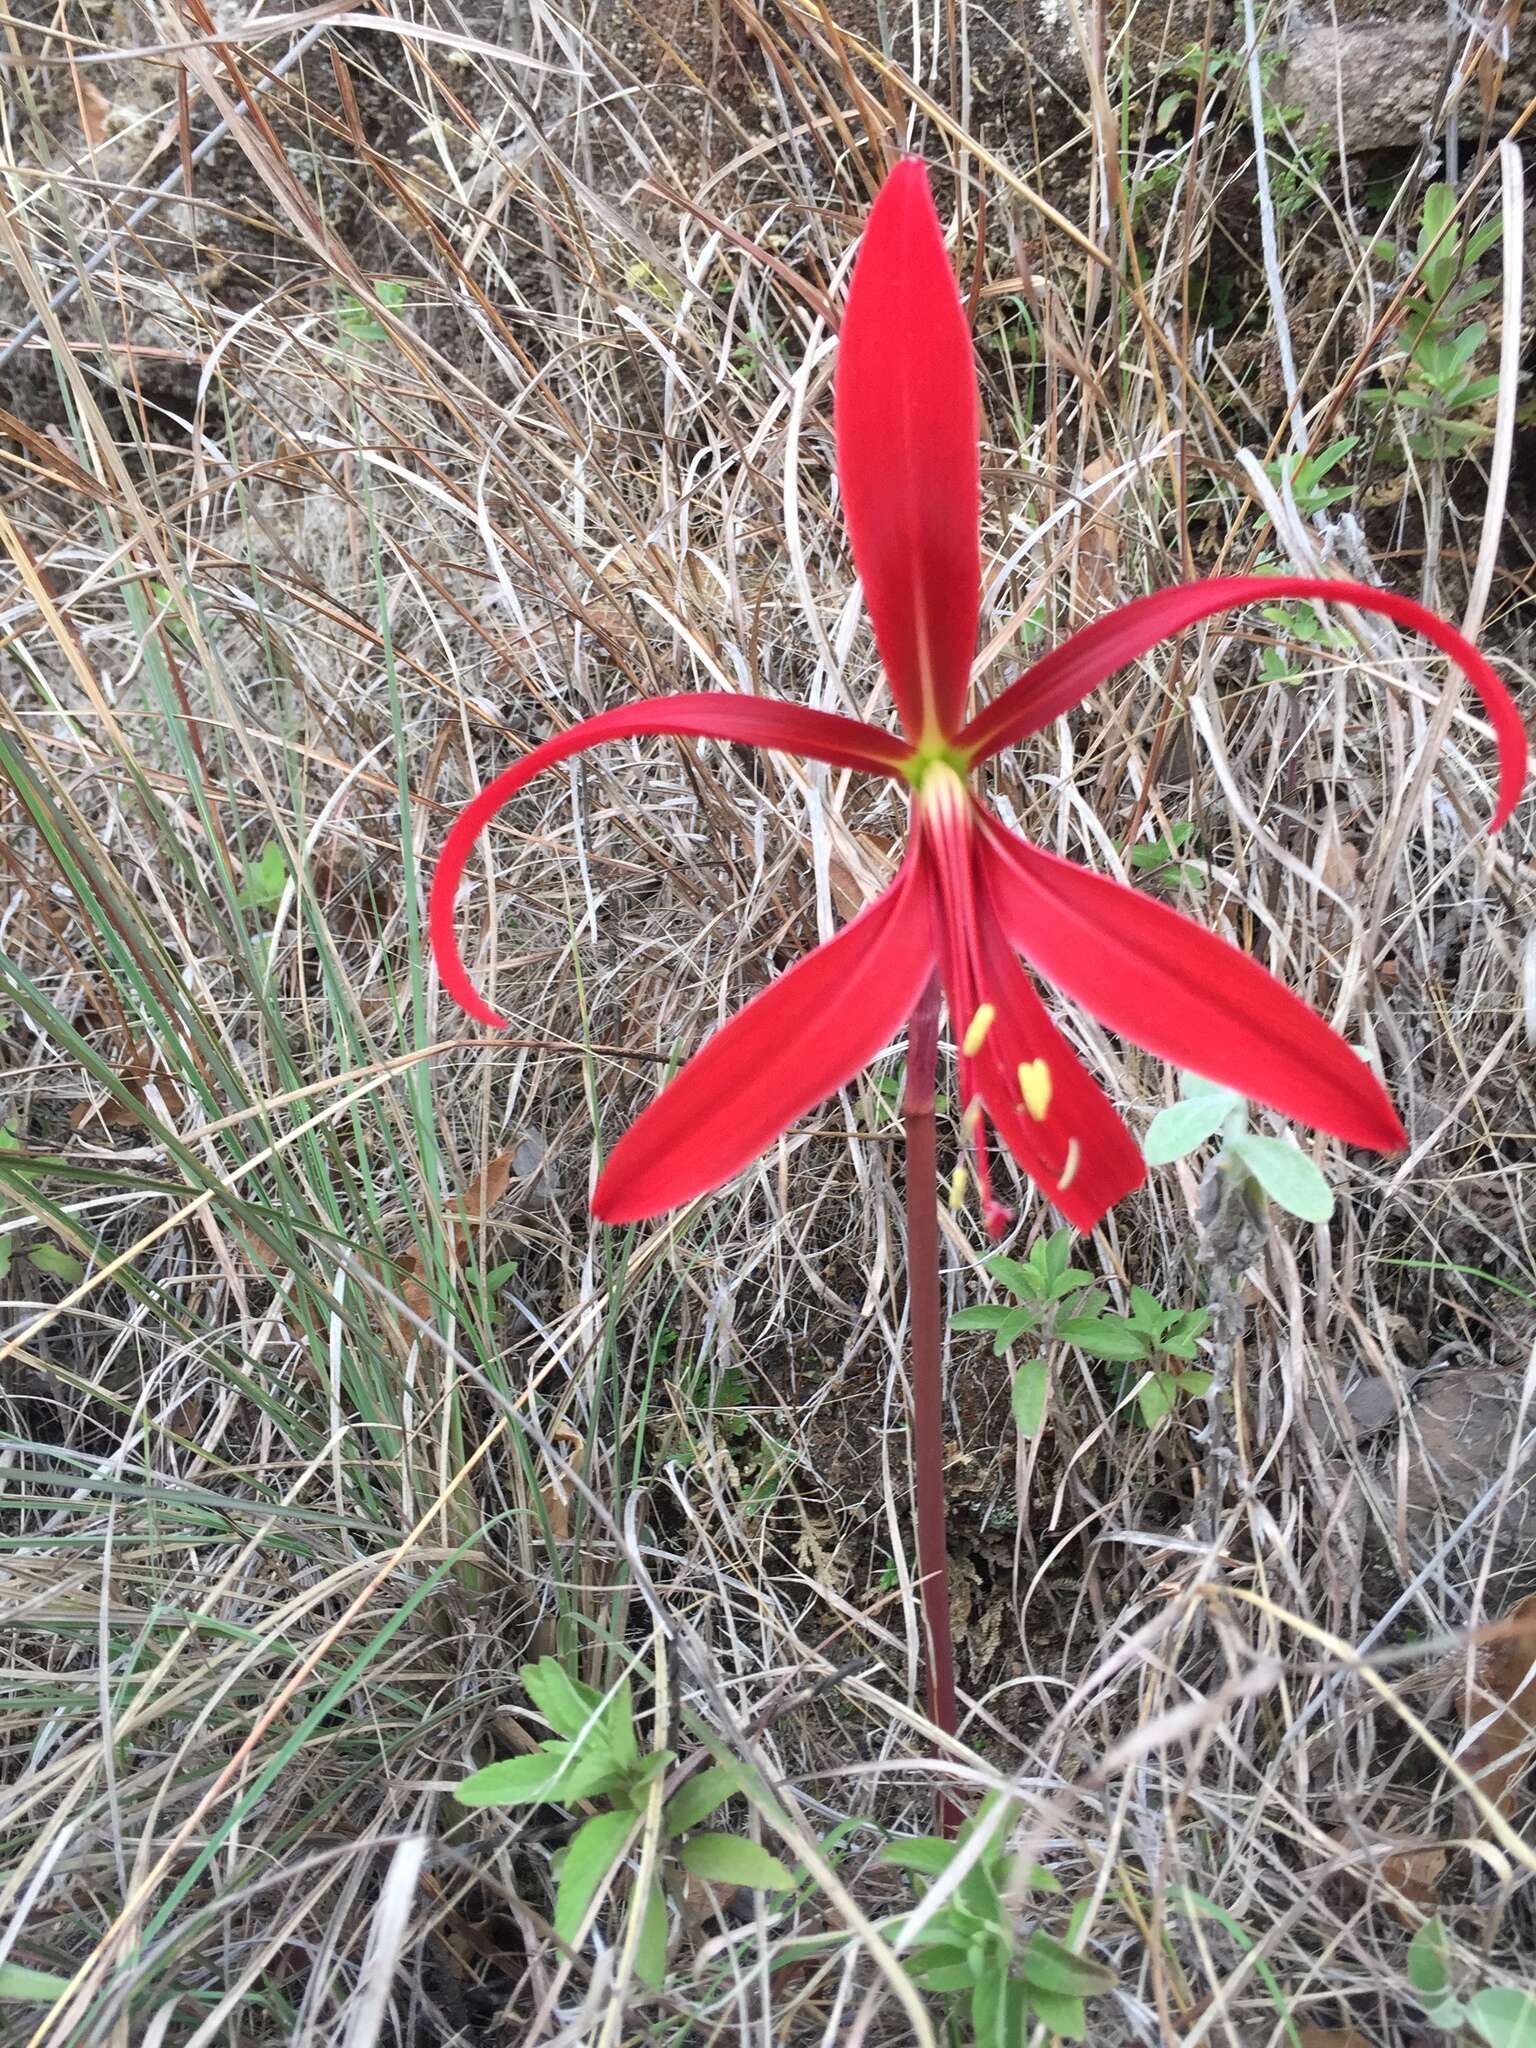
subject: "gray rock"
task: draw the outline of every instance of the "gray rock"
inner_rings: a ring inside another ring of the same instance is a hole
[[[1451,1529],[1504,1474],[1509,1461],[1519,1415],[1521,1374],[1473,1367],[1431,1374],[1417,1383],[1411,1400],[1410,1422],[1417,1439],[1411,1443],[1405,1486],[1409,1525],[1419,1541],[1429,1541]],[[1509,1550],[1536,1548],[1536,1479],[1529,1460],[1514,1475],[1497,1529],[1500,1546]],[[1484,1533],[1493,1532],[1493,1509],[1489,1507]],[[1535,1407],[1527,1418],[1527,1429],[1536,1426]]]
[[[1302,109],[1301,131],[1337,149],[1341,127],[1344,146],[1352,150],[1413,145],[1439,108],[1445,86],[1449,51],[1444,14],[1437,19],[1321,23],[1297,28],[1290,36],[1279,90],[1284,104]]]

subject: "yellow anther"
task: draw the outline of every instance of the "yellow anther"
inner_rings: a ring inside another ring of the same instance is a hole
[[[1076,1175],[1080,1164],[1081,1154],[1079,1142],[1075,1137],[1068,1140],[1066,1162],[1058,1182],[1058,1192],[1065,1192],[1070,1186]]]
[[[996,1007],[984,1001],[977,1009],[966,1030],[962,1043],[962,1052],[965,1057],[972,1058],[980,1051],[996,1017]]]
[[[962,1116],[962,1133],[968,1141],[974,1138],[980,1126],[982,1117],[982,1108],[980,1102],[973,1100],[967,1107]]]
[[[1036,1121],[1043,1121],[1049,1112],[1053,1089],[1052,1077],[1047,1062],[1041,1057],[1030,1062],[1018,1064],[1017,1076],[1024,1104],[1030,1116]]]
[[[964,1202],[969,1183],[969,1174],[964,1164],[957,1164],[951,1176],[948,1198],[948,1206],[951,1212],[957,1212]]]

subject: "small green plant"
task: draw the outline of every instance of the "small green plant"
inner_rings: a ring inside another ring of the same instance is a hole
[[[1467,319],[1471,308],[1495,289],[1495,282],[1467,276],[1472,266],[1497,243],[1502,232],[1502,218],[1495,217],[1461,241],[1452,223],[1457,199],[1450,185],[1436,184],[1425,191],[1413,261],[1418,279],[1399,316],[1399,374],[1390,385],[1370,387],[1362,395],[1379,417],[1395,419],[1408,450],[1425,460],[1442,461],[1464,453],[1492,433],[1478,411],[1498,390],[1498,376],[1478,374],[1475,365],[1488,333],[1485,321]],[[1373,247],[1378,259],[1398,264],[1404,257],[1396,241],[1381,237]]]
[[[893,1074],[882,1075],[874,1081],[873,1090],[876,1106],[876,1122],[884,1125],[899,1124],[903,1115],[903,1103],[906,1084],[906,1069],[904,1061]],[[941,1092],[936,1094],[934,1100],[936,1114],[948,1114],[950,1105],[948,1096]]]
[[[466,1269],[462,1277],[462,1283],[472,1302],[476,1320],[484,1329],[493,1325],[496,1299],[501,1289],[509,1284],[518,1272],[518,1261],[506,1260],[487,1270],[483,1276],[471,1269]]]
[[[1325,138],[1298,138],[1291,132],[1304,115],[1301,107],[1272,104],[1268,92],[1287,55],[1283,49],[1269,49],[1259,58],[1263,132],[1268,147],[1270,200],[1278,220],[1287,220],[1313,200],[1333,158]],[[1193,43],[1166,69],[1165,75],[1173,81],[1158,102],[1152,121],[1153,132],[1160,136],[1169,134],[1181,113],[1195,104],[1197,83],[1204,72],[1209,101],[1243,84],[1243,63],[1238,51],[1215,52]],[[1138,182],[1138,198],[1171,182],[1166,159]]]
[[[343,337],[348,343],[359,346],[383,343],[389,338],[370,305],[349,294],[337,318]],[[373,285],[378,304],[391,311],[396,311],[407,303],[408,287],[398,280],[380,279]]]
[[[1060,1894],[1060,1883],[1039,1864],[1026,1864],[1006,1845],[1017,1808],[992,1801],[951,1840],[924,1834],[887,1843],[879,1860],[910,1873],[925,1897],[984,1831],[992,1838],[952,1891],[907,1942],[905,1917],[885,1928],[917,1986],[942,1997],[952,2008],[955,2035],[984,2048],[1010,2048],[1027,2040],[1030,2027],[1039,2024],[1058,2037],[1076,2041],[1087,2037],[1086,2001],[1114,1988],[1114,1973],[1075,1947],[1089,1902],[1084,1900],[1070,1912],[1063,1937],[1051,1933],[1023,1909],[1028,1894]]]
[[[525,1693],[554,1734],[529,1755],[495,1762],[474,1773],[456,1789],[458,1802],[473,1808],[600,1802],[599,1809],[581,1822],[559,1856],[553,1926],[558,1939],[574,1948],[592,1923],[597,1905],[638,1840],[654,1787],[678,1762],[672,1750],[641,1751],[627,1676],[603,1694],[571,1677],[555,1658],[547,1656],[520,1671]],[[795,1880],[779,1860],[758,1845],[736,1835],[698,1830],[741,1787],[736,1770],[714,1763],[683,1778],[662,1806],[657,1867],[643,1898],[633,1897],[628,1911],[641,1917],[634,1933],[634,1967],[641,1982],[656,1987],[664,1981],[668,1930],[668,1893],[687,1873],[713,1884],[769,1891],[789,1890]]]
[[[1491,2048],[1536,2048],[1536,1993],[1517,1986],[1487,1986],[1464,1997],[1458,1993],[1449,1937],[1443,1921],[1436,1917],[1425,1921],[1415,1933],[1407,1954],[1407,1978],[1429,2021],[1437,2028],[1474,2037]]]
[[[1262,650],[1259,679],[1266,684],[1294,685],[1307,680],[1307,669],[1296,664],[1293,650],[1301,645],[1324,653],[1344,653],[1352,644],[1348,630],[1325,614],[1321,608],[1307,600],[1274,601],[1259,607],[1260,615],[1273,630],[1279,644]],[[1293,573],[1287,563],[1264,558],[1256,567],[1259,574],[1281,576]]]
[[[987,1303],[959,1311],[953,1319],[954,1329],[991,1331],[996,1355],[1003,1356],[1024,1338],[1071,1344],[1089,1356],[1122,1368],[1122,1391],[1138,1383],[1130,1368],[1141,1366],[1147,1373],[1136,1394],[1140,1411],[1149,1428],[1168,1414],[1179,1396],[1204,1395],[1210,1379],[1203,1371],[1148,1364],[1155,1359],[1191,1360],[1209,1320],[1208,1310],[1165,1309],[1147,1290],[1133,1286],[1129,1314],[1111,1310],[1107,1291],[1094,1285],[1092,1273],[1070,1264],[1071,1230],[1063,1228],[1037,1241],[1023,1261],[999,1254],[985,1261],[985,1269],[1014,1299],[1014,1303]],[[1011,1386],[1011,1409],[1022,1434],[1036,1437],[1043,1426],[1049,1395],[1049,1369],[1045,1358],[1034,1357],[1017,1366]]]
[[[288,867],[281,848],[274,842],[268,842],[257,860],[245,864],[245,883],[236,900],[242,908],[258,911],[273,910],[280,900],[288,881]]]
[[[1242,1176],[1268,1199],[1301,1220],[1321,1223],[1333,1216],[1333,1196],[1318,1166],[1290,1139],[1276,1139],[1248,1130],[1248,1102],[1239,1094],[1193,1073],[1181,1075],[1183,1100],[1155,1116],[1142,1145],[1148,1165],[1164,1165],[1187,1155],[1219,1134],[1222,1140],[1220,1162],[1226,1171]]]
[[[1180,859],[1194,836],[1194,824],[1189,821],[1180,821],[1171,825],[1166,836],[1131,848],[1128,858],[1131,868],[1142,874],[1154,885],[1204,887],[1205,870],[1199,863]]]
[[[43,1240],[26,1247],[24,1255],[34,1269],[59,1279],[68,1285],[76,1285],[84,1278],[86,1267],[77,1255],[63,1247]]]
[[[1265,466],[1269,476],[1283,493],[1287,490],[1298,511],[1304,516],[1309,516],[1353,496],[1350,484],[1329,480],[1332,474],[1359,444],[1360,436],[1352,434],[1341,437],[1315,453],[1287,451]]]

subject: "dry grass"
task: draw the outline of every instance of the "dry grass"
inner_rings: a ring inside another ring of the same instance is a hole
[[[69,1979],[58,2001],[0,2003],[18,2043],[898,2041],[920,2037],[898,1965],[868,1927],[901,1893],[872,1860],[889,1831],[926,1826],[935,1771],[1006,1786],[1121,1987],[1093,2008],[1095,2041],[1262,2043],[1311,2025],[1402,2043],[1423,2032],[1403,1976],[1410,1928],[1443,1912],[1470,1983],[1531,1975],[1530,1850],[1457,1763],[1467,1634],[1531,1587],[1499,1533],[1519,1520],[1527,1409],[1485,1488],[1412,1511],[1424,1386],[1467,1364],[1529,1374],[1533,1322],[1531,816],[1488,844],[1489,737],[1419,651],[1383,636],[1299,653],[1291,687],[1260,683],[1256,622],[1210,629],[1149,660],[996,775],[996,796],[1041,841],[1118,873],[1129,847],[1191,819],[1206,881],[1184,898],[1379,1054],[1413,1141],[1396,1162],[1318,1151],[1340,1200],[1331,1228],[1273,1227],[1235,1300],[1231,1470],[1177,1416],[1148,1434],[1099,1369],[1062,1355],[1043,1445],[1015,1441],[1003,1366],[967,1337],[952,1348],[953,1504],[966,1744],[942,1762],[922,1715],[907,1529],[898,1164],[882,1093],[900,1050],[719,1197],[657,1227],[604,1234],[584,1214],[594,1159],[671,1060],[876,887],[904,824],[896,795],[788,761],[655,741],[616,747],[531,794],[492,836],[463,909],[472,962],[514,1027],[491,1044],[463,1028],[423,967],[421,886],[451,808],[530,739],[632,693],[720,686],[863,712],[881,698],[831,487],[831,315],[882,155],[910,134],[937,165],[974,293],[987,397],[988,682],[1081,616],[1190,571],[1314,549],[1463,610],[1500,444],[1455,469],[1406,460],[1360,394],[1393,330],[1364,187],[1404,161],[1329,169],[1265,262],[1244,91],[1207,79],[1169,136],[1153,133],[1158,71],[1190,38],[1150,12],[1077,41],[1075,8],[1023,46],[964,1],[942,34],[792,7],[691,16],[611,5],[581,21],[536,0],[503,16],[394,5],[320,26],[300,64],[271,77],[308,18],[210,40],[167,10],[78,6],[4,27],[9,333],[40,312],[5,394],[0,744],[5,1445],[4,1961]],[[749,1760],[754,1830],[817,1874],[793,1898],[677,1927],[665,1993],[641,1992],[614,1946],[563,1961],[546,1923],[560,1814],[464,1814],[449,1793],[469,1767],[530,1745],[517,1667],[550,1650],[599,1683],[625,1669],[673,1747]],[[1224,1285],[1195,1170],[1161,1169],[1079,1258],[1183,1304]],[[1268,509],[1239,458],[1283,447],[1282,324],[1311,421],[1360,434],[1350,501],[1319,522]],[[1514,687],[1528,681],[1532,525],[1517,478],[1483,638]],[[1167,1072],[1073,1016],[1065,1027],[1137,1127],[1172,1094]],[[125,235],[67,307],[42,309],[223,112],[235,131]],[[985,1245],[965,1214],[947,1232],[952,1303],[980,1299]],[[1498,158],[1464,134],[1469,220],[1501,205]],[[1365,1381],[1390,1396],[1384,1430],[1350,1442],[1342,1404]],[[1050,1224],[1023,1190],[1021,1246]]]

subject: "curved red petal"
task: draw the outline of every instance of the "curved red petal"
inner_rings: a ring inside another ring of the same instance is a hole
[[[894,736],[856,720],[807,708],[728,693],[693,693],[638,701],[598,714],[549,739],[499,775],[460,812],[451,827],[433,877],[429,902],[429,934],[436,967],[447,991],[470,1015],[493,1029],[507,1022],[478,995],[459,954],[453,906],[467,860],[479,835],[502,808],[541,771],[603,741],[657,734],[709,738],[798,753],[834,765],[895,777],[910,751]]]
[[[1050,1018],[1018,962],[998,918],[985,868],[979,929],[982,970],[997,1016],[974,1063],[987,1111],[1003,1142],[1067,1220],[1081,1231],[1091,1231],[1114,1204],[1145,1181],[1146,1169],[1140,1148],[1104,1094]],[[1030,1103],[1019,1069],[1031,1069]]]
[[[1397,1115],[1375,1075],[1330,1026],[1253,960],[1169,907],[1018,839],[989,819],[982,854],[991,897],[1008,936],[1044,977],[1115,1031],[1155,1054],[1224,1084],[1286,1116],[1379,1152],[1399,1150],[1407,1142]]]
[[[872,208],[853,272],[840,333],[835,386],[837,460],[846,524],[886,673],[905,728],[916,737],[948,736],[963,717],[979,609],[979,409],[970,333],[922,163],[907,159],[892,171]]]
[[[1395,593],[1341,580],[1288,576],[1250,576],[1208,580],[1153,593],[1124,605],[1069,637],[978,713],[958,741],[980,761],[1048,725],[1119,670],[1163,640],[1208,616],[1249,603],[1295,598],[1342,604],[1386,617],[1426,638],[1457,664],[1474,689],[1494,729],[1499,753],[1498,798],[1489,830],[1497,830],[1507,820],[1523,789],[1527,771],[1527,741],[1523,722],[1511,694],[1481,653],[1451,625],[1413,600]]]
[[[796,1119],[835,1092],[883,1048],[910,1014],[933,968],[933,938],[926,875],[910,858],[893,885],[852,922],[765,989],[714,1034],[624,1135],[609,1158],[592,1199],[592,1211],[602,1222],[623,1223],[659,1214],[716,1188],[752,1161]]]

